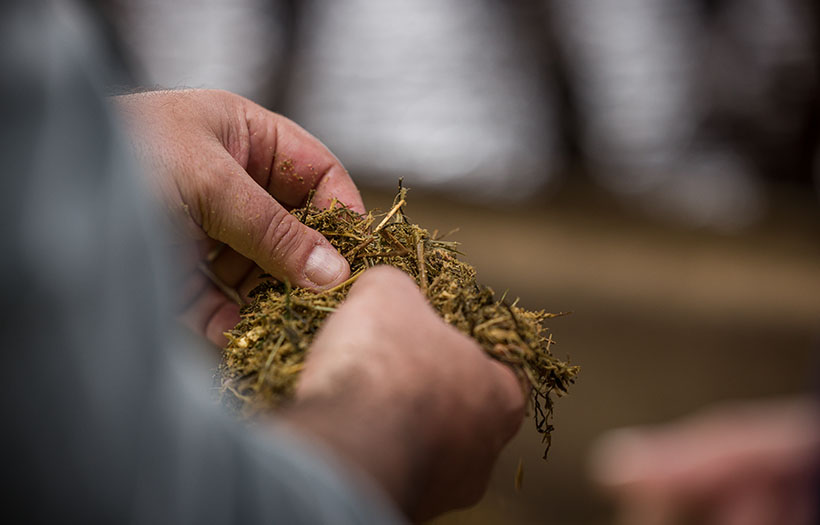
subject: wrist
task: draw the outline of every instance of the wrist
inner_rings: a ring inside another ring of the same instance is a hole
[[[336,399],[313,399],[302,399],[279,413],[280,419],[297,430],[310,435],[325,445],[345,463],[367,476],[386,493],[405,514],[412,514],[418,499],[418,483],[424,470],[424,459],[430,455],[423,453],[424,445],[409,425],[396,415],[402,409],[392,406],[387,414],[382,409],[389,404],[380,403],[378,409],[374,403],[348,402]]]

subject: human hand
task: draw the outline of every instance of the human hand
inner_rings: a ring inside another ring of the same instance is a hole
[[[493,464],[501,448],[519,428],[525,403],[522,387],[510,369],[488,357],[474,341],[443,322],[427,303],[412,280],[398,270],[380,266],[363,273],[342,305],[325,323],[311,347],[293,405],[279,416],[328,443],[340,456],[357,465],[379,483],[411,519],[425,519],[450,509],[472,504],[482,496]]]
[[[302,205],[311,189],[316,189],[312,203],[325,208],[335,199],[362,214],[365,209],[355,186],[341,164],[319,141],[291,121],[230,92],[206,90],[160,91],[113,98],[129,126],[136,152],[146,168],[159,201],[165,205],[173,225],[187,237],[198,240],[199,260],[188,261],[188,280],[184,288],[184,321],[222,347],[225,341],[223,333],[239,321],[237,297],[245,296],[258,282],[258,276],[265,272],[301,288],[328,289],[349,277],[349,266],[323,236],[300,223],[287,210]]]
[[[619,508],[621,523],[632,525],[654,525],[688,523],[716,525],[809,525],[817,518],[816,477],[820,468],[820,413],[815,402],[805,399],[796,400],[736,403],[719,406],[681,421],[654,429],[621,429],[603,438],[592,457],[593,479],[615,498]]]

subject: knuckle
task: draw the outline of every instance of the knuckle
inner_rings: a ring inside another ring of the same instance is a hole
[[[272,261],[283,261],[292,257],[299,248],[304,237],[301,224],[284,209],[278,209],[273,211],[263,234],[259,239],[256,251]]]
[[[479,481],[468,484],[468,490],[466,490],[460,506],[472,506],[478,503],[484,495],[486,491],[489,479],[485,477]]]
[[[511,438],[519,429],[524,417],[527,403],[527,399],[522,391],[520,386],[516,384],[511,389],[510,395],[507,396],[507,401],[504,408],[504,420],[508,438]]]
[[[508,436],[511,439],[518,431],[521,426],[525,414],[526,402],[523,396],[520,396],[518,401],[511,405],[507,414],[508,428],[509,429]]]
[[[506,365],[483,356],[487,365],[486,384],[489,388],[485,391],[488,401],[486,406],[492,406],[497,414],[495,430],[504,442],[510,439],[518,430],[523,420],[528,400],[528,396],[525,392],[515,372]]]
[[[389,282],[395,280],[399,280],[405,277],[409,277],[405,273],[398,269],[387,265],[378,265],[368,270],[362,277],[363,281],[365,279],[369,282],[380,283]]]
[[[188,205],[186,210],[194,221],[207,234],[212,236],[219,228],[219,214],[213,212],[216,208],[216,199],[218,199],[218,195],[215,182],[212,177],[203,177],[192,181],[196,188],[193,194],[193,198],[188,200],[192,202],[193,206]],[[187,201],[184,197],[182,201]]]
[[[218,99],[225,101],[231,101],[239,97],[231,92],[224,89],[208,89],[204,92],[212,97]]]
[[[388,295],[392,297],[398,295],[402,296],[406,299],[413,295],[420,295],[418,288],[412,278],[404,272],[396,268],[385,265],[378,265],[366,271],[359,280],[359,287],[363,290],[377,291],[382,296]]]

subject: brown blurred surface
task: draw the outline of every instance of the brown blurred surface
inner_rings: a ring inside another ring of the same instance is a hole
[[[553,351],[583,366],[579,382],[557,405],[552,449],[547,462],[540,460],[542,447],[529,419],[500,459],[486,496],[476,508],[441,517],[436,524],[529,523],[584,524],[612,522],[608,505],[587,481],[586,455],[593,440],[603,431],[623,425],[660,423],[720,400],[798,393],[811,387],[820,351],[820,222],[815,194],[790,187],[776,190],[772,212],[764,224],[737,235],[729,236],[656,224],[615,205],[584,185],[568,187],[549,199],[535,199],[514,209],[492,209],[449,201],[411,190],[407,215],[430,230],[461,228],[452,238],[461,242],[466,258],[477,268],[480,280],[531,308],[574,312],[569,316],[552,320],[550,327],[558,344]],[[365,191],[365,204],[386,209],[393,195]],[[512,483],[519,458],[524,460],[524,488],[517,494]]]

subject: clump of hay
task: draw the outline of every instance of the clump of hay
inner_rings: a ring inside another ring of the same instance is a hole
[[[304,289],[292,289],[288,284],[270,280],[251,292],[252,302],[242,309],[240,322],[227,335],[229,343],[224,352],[219,376],[223,401],[246,417],[277,407],[292,396],[312,340],[324,321],[343,301],[356,278],[368,268],[381,264],[397,267],[413,277],[430,303],[445,321],[476,340],[490,356],[510,366],[529,387],[532,411],[537,431],[541,433],[548,448],[553,427],[550,423],[554,396],[564,394],[575,379],[579,368],[557,358],[550,352],[553,341],[542,322],[559,314],[524,309],[502,297],[497,299],[491,289],[477,283],[475,268],[457,258],[457,243],[446,240],[410,222],[403,212],[407,190],[401,188],[390,210],[383,214],[369,213],[363,216],[335,203],[329,209],[321,210],[311,205],[311,197],[305,206],[292,212],[300,221],[323,234],[351,264],[351,278],[331,290],[319,293]]]

